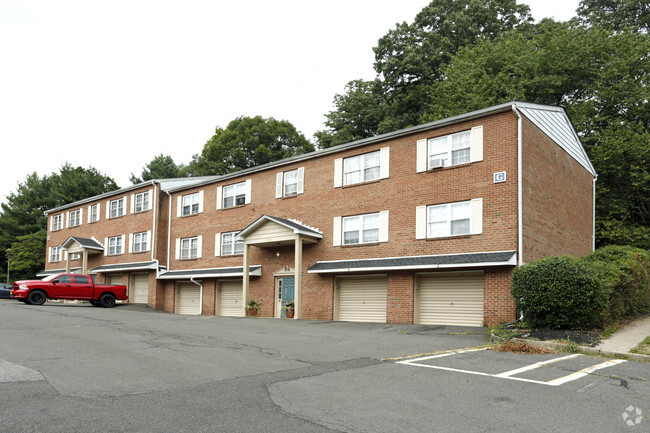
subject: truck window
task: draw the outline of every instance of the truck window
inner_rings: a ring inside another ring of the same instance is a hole
[[[76,284],[89,284],[88,277],[84,275],[77,275],[73,277]]]
[[[71,276],[69,275],[61,275],[52,282],[63,283],[71,283]]]

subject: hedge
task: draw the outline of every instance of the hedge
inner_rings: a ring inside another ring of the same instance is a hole
[[[594,270],[580,259],[568,256],[544,258],[524,265],[514,271],[511,291],[517,302],[517,307],[524,312],[524,319],[530,327],[549,329],[588,329],[603,322],[608,299],[605,287]]]
[[[627,246],[610,246],[599,249],[585,258],[576,258],[568,256],[542,258],[514,270],[511,290],[519,309],[524,312],[524,320],[532,327],[548,329],[588,329],[601,326],[625,318],[634,318],[643,313],[650,312],[650,253],[645,250]]]

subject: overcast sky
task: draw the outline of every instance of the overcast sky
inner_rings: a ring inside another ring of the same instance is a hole
[[[342,92],[348,80],[374,78],[372,46],[398,22],[410,22],[429,0],[331,0],[324,2],[277,0],[272,1],[148,0],[0,0],[0,150],[2,155],[0,193],[1,201],[34,171],[43,176],[57,171],[66,160],[75,166],[93,167],[116,180],[120,187],[129,186],[129,173],[140,174],[143,166],[159,153],[171,155],[176,163],[188,163],[212,135],[216,126],[225,127],[235,117],[260,115],[289,121],[310,140],[314,132],[323,128],[324,115],[331,110],[334,94]],[[552,17],[563,21],[573,16],[579,0],[528,0],[534,18]]]

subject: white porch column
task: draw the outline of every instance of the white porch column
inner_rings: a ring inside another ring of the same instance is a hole
[[[69,252],[68,253],[66,249],[66,271],[64,272],[69,273],[71,272],[70,256],[71,256]],[[64,252],[60,253],[63,254],[63,253]]]
[[[249,287],[250,282],[249,267],[249,261],[250,245],[246,242],[244,243],[243,260],[243,273],[242,296],[242,306],[244,313],[244,317],[246,314],[246,303],[248,299]]]
[[[298,319],[302,318],[301,294],[302,288],[302,239],[300,235],[296,235],[295,244],[295,262],[294,267],[295,271],[294,280],[294,302],[295,306],[294,319]]]
[[[85,248],[84,247],[82,254],[82,274],[88,274],[88,250]]]

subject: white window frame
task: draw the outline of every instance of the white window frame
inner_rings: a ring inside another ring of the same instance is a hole
[[[134,233],[133,235],[132,252],[135,253],[145,252],[149,250],[149,231]]]
[[[333,235],[333,246],[339,246],[375,244],[389,241],[389,210],[365,214],[334,218]],[[354,232],[358,232],[358,238],[356,242],[347,241],[345,234]],[[364,231],[371,231],[378,230],[377,236],[370,237],[369,234],[364,235]],[[356,230],[350,229],[355,226],[355,221],[357,226]]]
[[[81,209],[76,209],[78,210],[69,211],[68,214],[68,220],[69,222],[68,227],[76,227],[81,225]]]
[[[57,231],[62,229],[63,227],[63,214],[58,214],[60,215],[56,215],[52,216],[51,225],[51,231]]]
[[[147,191],[135,194],[133,198],[134,202],[134,213],[142,212],[147,211],[151,209],[150,196],[150,191]]]
[[[60,262],[62,258],[61,250],[61,246],[52,246],[54,247],[50,247],[50,254],[49,261],[52,262]]]
[[[70,259],[71,261],[78,260],[81,258],[81,253],[70,253]]]
[[[463,131],[432,138],[417,140],[417,172],[422,172],[442,167],[448,167],[480,161],[483,159],[483,126],[478,126]],[[460,148],[458,139],[465,138],[464,145]],[[464,152],[462,158],[460,158],[460,152]],[[457,158],[454,162],[455,155]]]
[[[223,187],[223,199],[222,208],[225,209],[235,207],[242,206],[246,204],[246,182],[239,182],[239,183],[228,185]],[[226,202],[230,197],[232,200],[232,204],[227,207]]]
[[[220,256],[227,256],[242,255],[244,248],[244,244],[243,240],[235,240],[236,236],[241,232],[239,231],[230,232],[222,233],[221,235]]]
[[[194,259],[199,258],[199,237],[184,238],[180,239],[180,260]]]
[[[109,208],[108,210],[109,214],[109,218],[116,218],[121,217],[125,215],[125,201],[124,197],[109,201]]]
[[[465,201],[423,206],[416,207],[416,239],[431,239],[473,235],[482,234],[483,228],[483,199],[479,198]],[[468,229],[460,233],[452,234],[452,228],[454,221],[460,221],[462,220],[468,220]],[[445,227],[442,233],[434,235],[432,232],[432,224],[439,224],[439,227]],[[454,208],[461,211],[461,207],[466,207],[465,212],[454,215]],[[436,210],[440,217],[436,219],[433,215]]]
[[[296,169],[283,172],[276,173],[276,198],[289,197],[293,197],[304,193],[304,166]],[[286,190],[292,186],[294,186],[292,193]]]
[[[98,222],[100,217],[99,218],[100,212],[100,204],[98,203],[93,205],[89,206],[89,223],[91,223]]]
[[[107,255],[111,256],[124,254],[124,235],[120,236],[114,236],[108,238],[107,247]]]
[[[380,179],[381,163],[381,157],[380,150],[346,158],[343,161],[343,184],[344,186],[373,181]],[[376,159],[376,165],[366,166],[369,162],[367,161]],[[358,173],[358,179],[352,179],[352,173]],[[368,173],[376,173],[376,175],[371,175]]]
[[[194,215],[200,213],[200,196],[198,192],[182,196],[182,210],[181,215],[184,216]]]

